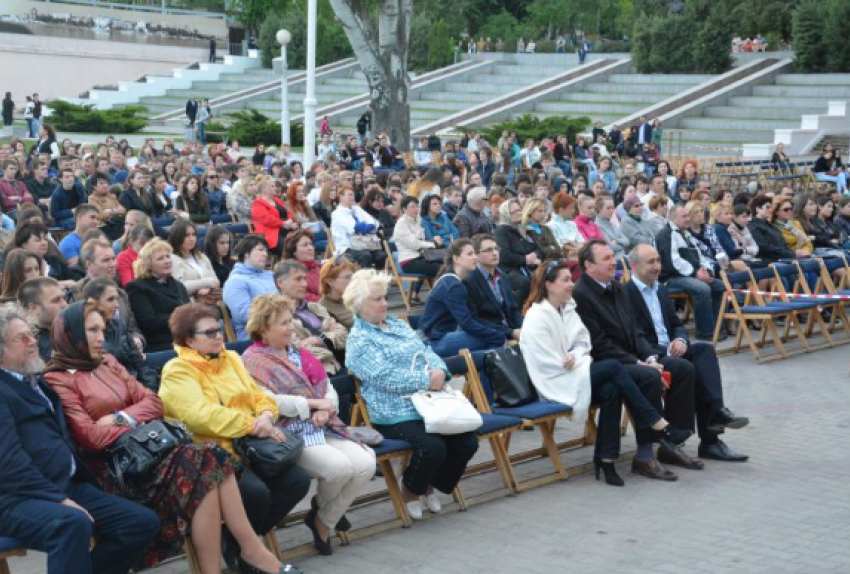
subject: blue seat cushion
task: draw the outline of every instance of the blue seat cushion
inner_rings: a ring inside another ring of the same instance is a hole
[[[402,440],[390,439],[385,438],[383,442],[379,445],[371,447],[378,457],[384,455],[402,452],[412,450],[412,448],[410,444]]]
[[[518,417],[523,419],[532,420],[553,415],[572,413],[572,409],[569,405],[553,402],[544,402],[535,402],[516,407],[494,407],[492,411],[496,414]]]
[[[25,547],[22,543],[16,539],[11,537],[0,536],[0,552],[6,552]]]
[[[147,364],[154,368],[161,369],[169,361],[177,356],[176,352],[171,350],[167,351],[163,351],[150,353],[146,355]]]
[[[241,356],[249,346],[250,346],[255,342],[250,340],[244,341],[237,341],[229,343],[226,343],[226,349],[237,352]]]
[[[522,423],[522,419],[516,417],[497,414],[482,414],[483,424],[476,432],[479,435],[484,435],[499,431],[510,427],[519,425]]]

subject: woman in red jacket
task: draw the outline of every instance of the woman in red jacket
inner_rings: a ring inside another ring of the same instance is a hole
[[[251,211],[251,217],[254,227],[254,232],[264,236],[268,244],[269,251],[280,257],[286,234],[290,231],[300,227],[293,215],[281,199],[276,196],[274,182],[271,177],[265,176],[258,179],[258,190],[259,194],[252,204]]]
[[[144,566],[149,567],[181,552],[186,534],[190,531],[202,572],[220,573],[222,520],[240,546],[242,564],[263,572],[278,572],[282,565],[262,544],[249,523],[236,482],[236,468],[228,453],[213,443],[184,444],[173,450],[155,470],[151,479],[138,484],[128,482],[122,490],[107,470],[107,450],[124,434],[141,424],[164,417],[164,407],[159,397],[132,377],[114,357],[103,353],[105,323],[94,302],[79,301],[61,311],[52,326],[53,355],[45,370],[44,378],[59,395],[65,412],[70,434],[82,451],[83,458],[98,477],[106,490],[130,498],[155,510],[162,523],[162,531],[144,555]]]

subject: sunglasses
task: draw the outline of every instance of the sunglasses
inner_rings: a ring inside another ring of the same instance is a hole
[[[194,331],[195,336],[202,335],[210,339],[214,339],[222,336],[224,331],[219,327],[215,327],[217,328],[213,328],[201,331]]]

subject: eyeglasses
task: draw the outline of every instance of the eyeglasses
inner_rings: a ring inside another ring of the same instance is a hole
[[[194,334],[197,335],[203,335],[208,338],[211,339],[217,338],[222,336],[223,332],[220,327],[216,327],[201,331],[195,331]]]
[[[500,252],[500,248],[498,246],[494,246],[489,248],[480,250],[479,253],[498,253]]]
[[[788,212],[792,211],[792,208],[790,207],[785,207],[778,210],[781,212]]]
[[[37,341],[36,336],[29,332],[25,332],[11,338],[9,341],[10,344],[28,343],[33,341]]]

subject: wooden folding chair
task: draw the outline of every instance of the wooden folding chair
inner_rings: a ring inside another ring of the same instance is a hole
[[[392,249],[389,242],[384,239],[383,244],[386,253],[388,269],[394,282],[399,289],[404,303],[409,314],[411,309],[410,303],[411,293],[411,286],[416,283],[421,283],[423,282],[432,287],[432,280],[427,276],[422,274],[406,273],[402,271],[398,257],[398,252]]]
[[[0,574],[10,574],[10,569],[6,560],[13,557],[21,557],[26,556],[27,550],[17,539],[0,535]]]
[[[808,295],[842,295],[835,286],[827,263],[821,258],[808,258],[801,260],[795,260],[794,264],[798,267],[798,280],[794,287],[793,292]],[[830,310],[830,316],[827,327],[828,333],[835,333],[838,328],[838,322],[840,318],[842,328],[848,336],[838,341],[834,341],[836,344],[850,342],[850,322],[844,308],[850,304],[850,300],[832,299],[818,299],[821,307]],[[817,277],[814,287],[809,280],[809,277]],[[844,258],[835,258],[836,263],[843,263]]]
[[[237,341],[237,336],[232,321],[231,315],[225,301],[219,301],[217,305],[221,313],[222,319],[224,325],[225,341],[227,343],[231,343]]]
[[[793,297],[789,295],[807,295],[808,286],[805,277],[798,266],[793,263],[776,263],[771,265],[775,279],[771,290],[779,293],[779,300],[794,307],[798,312],[806,314],[806,321],[805,336],[807,340],[811,340],[816,324],[819,329],[819,334],[824,337],[826,343],[811,348],[814,349],[835,346],[829,331],[821,316],[820,311],[822,307],[828,307],[833,305],[831,301],[815,298]],[[785,336],[787,336],[791,325],[785,324]],[[786,288],[786,284],[791,286],[790,294]]]
[[[726,289],[725,299],[720,312],[715,329],[713,342],[716,346],[724,322],[728,320],[735,321],[738,327],[731,352],[738,353],[743,348],[742,341],[745,337],[748,347],[758,363],[787,358],[792,354],[785,348],[782,337],[777,326],[777,320],[783,319],[793,327],[802,348],[801,352],[809,352],[809,348],[794,307],[780,302],[766,302],[763,296],[758,293],[758,281],[750,268],[744,271],[729,273],[721,269],[720,276]],[[762,321],[761,338],[757,341],[747,321]],[[761,351],[768,343],[768,334],[772,343],[778,352],[767,356]],[[743,301],[739,301],[734,290],[736,285],[743,285],[748,292],[743,296]],[[769,269],[764,269],[768,274],[773,272]]]
[[[569,476],[561,461],[559,446],[555,440],[554,430],[557,420],[571,417],[572,411],[571,406],[552,402],[534,402],[523,406],[506,408],[491,406],[471,353],[465,349],[460,352],[467,363],[467,385],[471,385],[471,397],[480,413],[506,415],[522,419],[524,425],[532,426],[538,429],[542,438],[542,447],[526,453],[519,453],[508,458],[511,463],[547,455],[553,464],[553,473],[525,481],[515,481],[514,489],[519,492],[541,485],[566,480]],[[501,438],[506,453],[510,452],[510,434]],[[575,446],[584,445],[584,438],[574,441]]]
[[[326,228],[327,242],[324,254],[324,259],[330,259],[334,257],[335,249],[333,237],[330,228]]]

